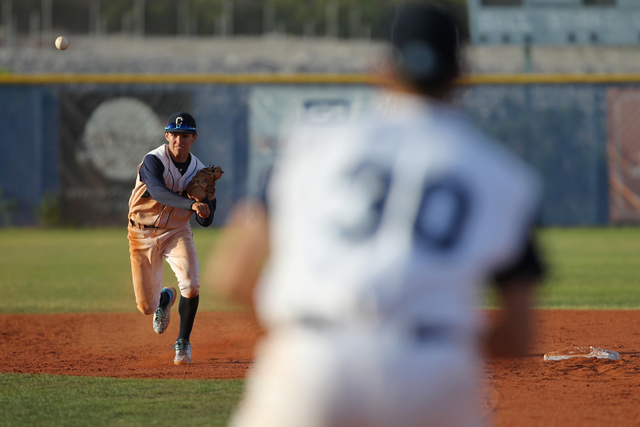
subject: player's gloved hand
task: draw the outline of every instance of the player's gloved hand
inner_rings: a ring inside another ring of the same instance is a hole
[[[210,214],[210,210],[208,204],[196,201],[191,205],[191,209],[196,212],[196,214],[203,218],[207,218]]]
[[[207,196],[209,200],[213,200],[215,193],[215,184],[217,180],[219,180],[224,172],[220,166],[211,166],[199,170],[186,187],[185,190],[187,197],[201,202]]]

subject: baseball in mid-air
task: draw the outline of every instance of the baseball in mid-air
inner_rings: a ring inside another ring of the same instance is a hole
[[[69,42],[66,36],[59,36],[55,41],[55,45],[57,49],[62,50],[66,50],[69,46]]]

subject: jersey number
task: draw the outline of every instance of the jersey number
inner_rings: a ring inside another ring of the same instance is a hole
[[[364,164],[359,167],[348,177],[347,181],[351,191],[347,197],[352,198],[348,202],[352,206],[341,221],[341,228],[343,236],[353,241],[363,241],[375,234],[379,227],[391,183],[391,175],[377,166],[369,164]]]
[[[463,182],[453,176],[443,176],[425,183],[416,219],[413,226],[414,243],[425,250],[444,252],[452,250],[460,240],[469,215],[470,201],[469,190]],[[357,241],[363,241],[373,236],[380,226],[387,201],[391,184],[391,172],[371,164],[364,164],[355,170],[350,177],[350,182],[366,197],[364,205],[359,207],[349,221],[341,224],[342,236]]]

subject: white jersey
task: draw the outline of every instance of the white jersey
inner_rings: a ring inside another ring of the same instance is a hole
[[[129,200],[129,218],[138,224],[151,225],[163,228],[175,229],[187,224],[194,211],[165,206],[149,196],[146,183],[142,182],[140,175],[141,163],[138,167],[136,183]],[[189,166],[183,176],[170,158],[169,145],[163,144],[146,155],[152,155],[158,158],[164,166],[163,177],[166,187],[173,192],[180,194],[199,170],[204,169],[204,165],[195,155],[191,154]]]
[[[270,263],[256,294],[257,313],[266,326],[272,327],[312,317],[343,325],[388,325],[401,327],[418,323],[452,327],[464,333],[477,333],[478,321],[474,314],[479,293],[492,275],[516,260],[523,253],[527,234],[537,211],[541,190],[537,176],[524,164],[454,111],[440,105],[406,97],[396,115],[331,126],[302,124],[291,136],[274,171],[268,192],[268,202],[272,243]]]

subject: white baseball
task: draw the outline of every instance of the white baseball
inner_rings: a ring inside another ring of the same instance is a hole
[[[69,44],[67,37],[63,36],[59,36],[55,41],[55,45],[57,49],[61,50],[65,50],[68,48]]]

